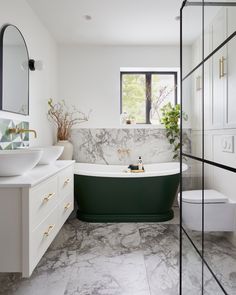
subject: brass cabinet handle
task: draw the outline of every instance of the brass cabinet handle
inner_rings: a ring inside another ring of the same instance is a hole
[[[73,204],[70,202],[68,202],[65,206],[64,208],[66,212],[71,206]]]
[[[43,198],[43,202],[48,202],[54,195],[55,197],[55,193],[49,193],[48,196]]]
[[[223,55],[219,60],[219,77],[220,79],[224,77],[226,75],[225,70],[225,60],[226,60]]]
[[[55,225],[55,224],[51,225],[50,225],[47,230],[47,231],[44,232],[44,236],[47,237],[49,236],[51,231],[54,229]]]
[[[196,91],[200,91],[202,89],[201,84],[201,76],[197,76],[196,79]]]
[[[69,184],[70,180],[70,178],[67,178],[64,182],[64,186],[67,186],[65,185]]]

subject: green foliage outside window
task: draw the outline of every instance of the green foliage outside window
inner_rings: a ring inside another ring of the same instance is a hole
[[[137,122],[140,122],[145,123],[145,114],[146,92],[146,87],[145,82],[146,84],[145,75],[143,74],[124,74],[122,78],[122,107],[123,111],[127,112],[129,116],[129,119],[134,120]]]
[[[121,80],[122,86],[121,90],[122,108],[122,113],[127,119],[133,123],[143,123],[160,124],[161,116],[160,108],[167,102],[170,101],[175,103],[176,99],[176,86],[177,74],[173,72],[124,72],[121,75]]]

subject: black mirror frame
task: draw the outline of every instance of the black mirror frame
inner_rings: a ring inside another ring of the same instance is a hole
[[[28,80],[28,91],[27,89],[28,97],[28,103],[27,114],[24,114],[3,109],[3,40],[4,34],[6,30],[9,26],[14,27],[19,33],[20,34],[25,45],[27,56],[28,61],[27,64],[29,63],[29,53],[27,45],[24,37],[20,30],[14,25],[10,24],[6,24],[2,26],[0,33],[0,111],[9,112],[9,113],[13,113],[25,116],[29,116],[29,66],[27,70]]]

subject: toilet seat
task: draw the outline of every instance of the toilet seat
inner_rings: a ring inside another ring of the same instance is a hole
[[[215,190],[204,190],[204,204],[224,203],[228,203],[229,201],[228,197]],[[201,204],[202,202],[202,190],[191,190],[189,191],[183,191],[182,194],[182,202],[189,203],[197,204]]]

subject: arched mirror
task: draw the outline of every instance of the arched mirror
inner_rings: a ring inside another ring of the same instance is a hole
[[[17,27],[13,25],[6,25],[1,29],[0,40],[0,69],[1,73],[0,82],[0,110],[26,115],[30,114],[29,113],[29,57],[27,48],[26,43],[23,36]]]

